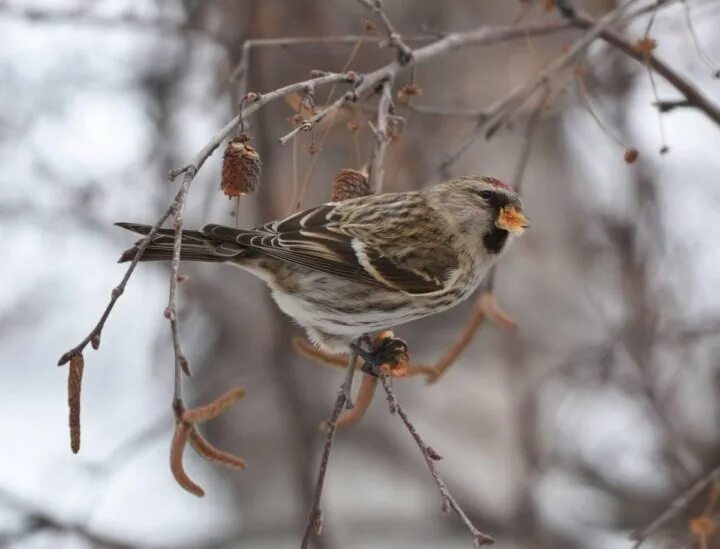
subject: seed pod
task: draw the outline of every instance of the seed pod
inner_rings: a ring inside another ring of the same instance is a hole
[[[222,169],[221,189],[225,195],[231,198],[251,193],[256,189],[259,183],[262,166],[261,158],[255,148],[250,145],[250,137],[244,133],[229,142],[224,153]]]
[[[332,196],[331,200],[335,202],[357,197],[366,196],[370,194],[370,189],[368,179],[368,175],[366,171],[360,171],[352,169],[342,169],[336,176],[332,185]]]
[[[639,153],[637,149],[633,148],[629,148],[625,150],[624,155],[624,161],[629,164],[630,164],[634,163],[637,159],[639,155]]]

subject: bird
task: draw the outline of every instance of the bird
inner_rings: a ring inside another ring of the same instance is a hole
[[[421,190],[371,195],[326,203],[250,229],[239,229],[210,223],[199,230],[183,230],[181,244],[180,260],[228,263],[248,271],[266,282],[278,307],[305,330],[309,339],[322,349],[332,353],[343,354],[363,337],[452,308],[472,295],[488,272],[513,240],[529,226],[520,198],[510,186],[496,178],[484,176],[462,176]],[[175,230],[160,228],[147,245],[139,261],[171,260]],[[147,237],[151,230],[149,225],[122,222],[115,225]],[[141,238],[119,258],[119,262],[132,261],[145,238]],[[362,356],[372,363],[373,356],[367,352]],[[388,359],[377,355],[376,363]]]

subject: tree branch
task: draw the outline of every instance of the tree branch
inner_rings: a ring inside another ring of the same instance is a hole
[[[451,508],[458,516],[471,534],[474,542],[478,546],[491,544],[494,542],[493,538],[477,529],[450,493],[435,466],[434,462],[443,458],[426,444],[415,428],[397,399],[389,380],[385,375],[380,375],[390,407],[390,413],[399,415],[419,448],[423,456],[441,495],[442,508],[445,513]]]
[[[720,126],[720,107],[711,101],[689,81],[684,78],[664,62],[651,53],[644,53],[640,51],[617,33],[606,28],[602,28],[599,34],[601,38],[630,57],[644,64],[661,76],[684,96],[688,105],[696,108],[708,116],[714,122]],[[592,18],[584,14],[580,14],[572,20],[578,28],[585,29],[592,27],[596,23]]]
[[[322,512],[320,508],[320,502],[331,451],[337,426],[337,422],[343,409],[350,402],[349,397],[357,360],[357,354],[351,353],[347,369],[346,377],[338,393],[330,419],[326,422],[326,438],[313,497],[307,517],[306,524],[300,549],[307,549],[313,531],[319,536],[322,530]]]
[[[378,194],[383,192],[384,174],[384,164],[387,147],[391,138],[389,131],[388,119],[392,111],[392,81],[388,80],[383,83],[378,104],[378,109],[376,121],[376,125],[370,124],[375,136],[375,143],[370,162],[369,174],[370,186],[374,193]]]
[[[720,480],[720,466],[717,466],[694,482],[693,484],[674,498],[663,512],[647,526],[631,534],[630,539],[636,542],[632,549],[638,549],[650,536],[661,528],[685,509],[696,496],[711,484]]]
[[[402,65],[407,64],[412,58],[413,52],[403,40],[402,36],[397,32],[392,23],[383,10],[382,0],[357,0],[362,4],[379,16],[382,23],[386,30],[388,38],[387,43],[388,46],[397,50],[397,60]]]

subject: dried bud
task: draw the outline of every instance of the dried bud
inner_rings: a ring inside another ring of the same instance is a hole
[[[700,516],[690,520],[690,531],[696,536],[706,538],[713,535],[717,528],[717,525],[710,516]]]
[[[91,345],[96,351],[99,347],[101,342],[101,335],[99,332],[94,334],[93,335],[91,339]]]
[[[366,32],[370,34],[375,34],[378,30],[378,28],[376,24],[372,21],[365,18],[364,17],[361,21],[361,22],[364,32]]]
[[[189,377],[191,377],[191,373],[190,366],[188,359],[183,355],[182,355],[177,358],[178,362],[179,365],[184,374],[188,376]]]
[[[323,526],[323,514],[321,509],[318,509],[316,516],[313,522],[313,528],[317,536],[320,536],[322,534]]]
[[[73,453],[78,454],[80,447],[80,405],[82,377],[84,368],[84,359],[82,354],[74,354],[70,360],[70,364],[68,376],[68,393],[69,415],[69,423],[71,443],[71,449]]]
[[[421,88],[415,84],[408,84],[400,89],[397,93],[397,99],[399,103],[405,105],[409,104],[410,100],[413,96],[421,96],[423,92]]]
[[[432,447],[428,446],[427,447],[426,449],[428,457],[433,460],[438,461],[443,459],[443,456],[442,456],[435,451]]]
[[[661,155],[663,155],[668,154],[670,150],[669,146],[665,145],[663,145],[660,149],[659,151]]]
[[[624,161],[629,164],[630,164],[634,163],[637,159],[639,155],[639,153],[637,149],[633,148],[629,148],[625,150],[624,155]]]
[[[649,55],[657,46],[657,41],[649,36],[644,37],[639,39],[633,44],[634,51],[640,54],[645,55]]]
[[[251,193],[256,189],[259,183],[262,165],[258,152],[249,143],[251,138],[246,134],[242,134],[229,142],[224,153],[222,171],[221,189],[227,197],[235,197]]]
[[[332,185],[331,201],[335,202],[368,195],[370,194],[370,190],[367,172],[350,169],[342,169],[336,176]]]
[[[308,147],[308,153],[311,155],[315,155],[319,154],[322,150],[322,149],[318,147],[313,143],[311,143]]]
[[[256,92],[248,92],[245,96],[243,100],[243,102],[249,103],[253,103],[259,100],[261,96],[262,95]]]

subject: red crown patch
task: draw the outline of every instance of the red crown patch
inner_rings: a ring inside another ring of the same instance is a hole
[[[484,177],[483,180],[487,183],[493,186],[503,188],[503,189],[512,191],[513,190],[509,185],[498,179],[491,177]]]

